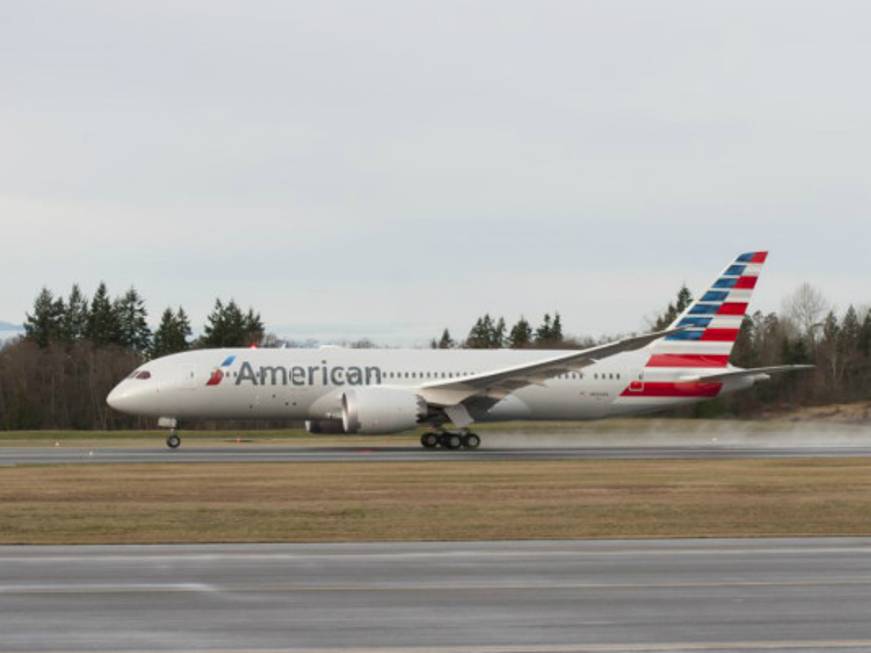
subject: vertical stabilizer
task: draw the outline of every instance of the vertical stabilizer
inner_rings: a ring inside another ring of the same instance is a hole
[[[710,287],[679,316],[669,328],[686,327],[683,331],[665,337],[649,346],[650,356],[646,368],[724,368],[728,365],[730,356],[762,267],[767,257],[767,251],[743,253],[720,274]]]

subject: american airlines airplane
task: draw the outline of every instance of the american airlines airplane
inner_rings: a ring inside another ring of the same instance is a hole
[[[147,362],[119,383],[106,398],[109,406],[124,413],[158,418],[160,426],[171,429],[166,444],[171,448],[179,447],[178,422],[196,418],[281,418],[305,420],[310,433],[389,434],[426,426],[431,428],[420,437],[425,448],[477,449],[482,439],[469,428],[476,422],[515,420],[585,420],[645,413],[702,401],[750,387],[774,374],[809,367],[800,365],[742,369],[729,365],[729,358],[767,252],[741,254],[668,329],[582,350],[352,349],[328,346],[317,349],[219,349],[186,351]]]

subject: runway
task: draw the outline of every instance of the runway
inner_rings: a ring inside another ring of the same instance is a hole
[[[454,653],[546,653],[644,651],[774,651],[871,650],[871,538],[831,539],[592,541],[366,544],[42,547],[0,547],[0,648],[4,651],[242,651],[331,650]]]
[[[381,462],[551,460],[636,459],[798,458],[823,457],[871,457],[871,447],[865,446],[767,446],[691,446],[535,447],[482,449],[471,451],[425,450],[418,446],[372,447],[304,447],[249,445],[242,444],[213,447],[195,446],[173,450],[159,447],[133,448],[13,447],[0,447],[0,465],[95,463],[125,463],[316,462]]]

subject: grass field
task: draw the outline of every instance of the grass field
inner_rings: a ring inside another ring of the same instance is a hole
[[[180,432],[185,447],[212,446],[241,442],[251,445],[264,444],[270,445],[289,444],[296,446],[331,446],[386,445],[402,443],[417,443],[419,435],[403,434],[396,436],[372,436],[312,435],[301,429],[281,429],[277,430],[243,429],[225,430],[184,430]],[[34,431],[0,431],[0,447],[46,447],[57,446],[80,447],[136,447],[151,446],[162,448],[168,433],[166,430],[84,431],[62,430],[38,430]]]
[[[580,461],[503,462],[180,464],[32,466],[0,468],[0,543],[104,543],[425,540],[544,538],[871,535],[871,459],[844,459]]]

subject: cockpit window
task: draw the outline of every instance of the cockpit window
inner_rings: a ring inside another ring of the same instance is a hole
[[[149,371],[145,370],[143,370],[135,374],[134,378],[137,379],[141,380],[150,379],[151,375]]]

